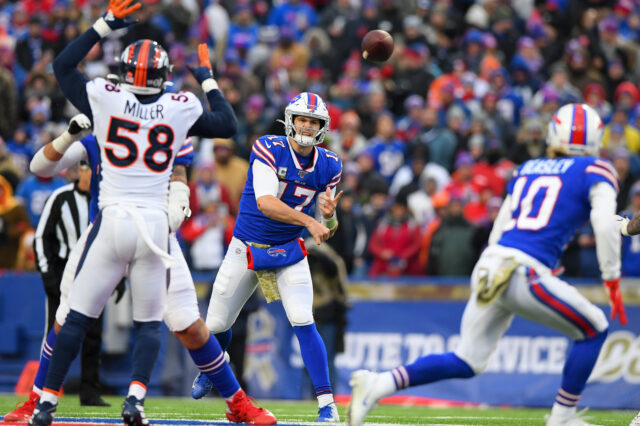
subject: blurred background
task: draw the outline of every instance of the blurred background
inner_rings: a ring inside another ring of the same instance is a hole
[[[546,127],[555,109],[568,102],[584,102],[598,110],[605,124],[602,156],[612,161],[621,181],[616,210],[631,215],[640,211],[640,7],[637,0],[143,0],[138,24],[127,31],[112,33],[91,51],[81,66],[89,79],[118,71],[118,55],[128,43],[141,38],[153,38],[166,48],[173,66],[171,90],[191,90],[206,100],[185,65],[197,63],[196,45],[204,41],[212,47],[215,79],[238,115],[239,130],[233,139],[192,139],[196,155],[189,171],[193,215],[178,234],[195,279],[204,314],[212,282],[229,242],[254,140],[264,134],[284,134],[278,122],[288,101],[300,91],[314,91],[328,102],[332,128],[324,145],[341,156],[344,165],[340,189],[345,192],[338,209],[339,229],[329,243],[313,249],[310,257],[316,290],[315,315],[334,363],[332,372],[338,393],[348,393],[347,374],[357,368],[385,369],[455,345],[458,321],[468,294],[468,276],[486,242],[513,168],[529,159],[544,155]],[[46,198],[57,188],[78,177],[73,173],[47,180],[30,175],[27,165],[35,152],[65,129],[69,118],[78,113],[62,94],[52,73],[51,62],[61,49],[103,14],[107,4],[100,0],[0,0],[0,269],[0,391],[14,391],[21,374],[28,383],[30,373],[24,362],[38,359],[44,324],[44,295],[32,247],[33,235]],[[503,404],[549,405],[544,389],[554,392],[569,340],[531,324],[517,321],[496,356],[489,373],[463,387],[452,383],[411,390],[421,396]],[[264,304],[258,294],[235,325],[232,361],[254,396],[311,398],[311,389],[281,307]],[[584,395],[587,406],[638,408],[640,373],[634,363],[640,353],[640,290],[640,235],[623,241],[623,271],[630,326],[618,334],[614,327],[594,375],[593,391]],[[106,310],[101,378],[107,391],[120,392],[127,381],[131,322],[128,298]],[[568,246],[562,261],[567,279],[599,303],[607,304],[600,285],[593,233],[586,223]],[[175,339],[168,335],[150,393],[186,395],[196,371]],[[390,60],[380,66],[361,59],[360,40],[367,31],[378,28],[392,33],[396,47]],[[75,377],[71,374],[66,390],[73,391]],[[488,386],[498,389],[493,393],[480,392]],[[513,402],[514,386],[521,396]]]

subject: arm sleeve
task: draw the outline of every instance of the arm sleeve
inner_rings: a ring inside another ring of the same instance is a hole
[[[34,174],[41,177],[51,177],[55,176],[62,171],[72,166],[82,160],[88,160],[87,151],[81,142],[74,142],[64,154],[60,160],[56,161],[52,161],[46,158],[44,154],[44,147],[42,148],[35,154],[30,163],[30,171]]]
[[[609,183],[603,182],[599,182],[591,187],[589,194],[591,206],[590,218],[596,241],[596,252],[601,273],[603,280],[611,280],[620,277],[621,262],[620,258],[621,238],[617,223],[614,218],[615,214],[617,194],[615,190]]]
[[[496,244],[500,239],[502,235],[503,230],[507,223],[512,219],[511,204],[511,195],[507,195],[500,208],[498,215],[495,220],[491,231],[489,237],[488,244],[491,245]]]
[[[253,161],[252,167],[253,177],[253,186],[256,200],[262,196],[269,195],[277,196],[279,183],[278,177],[272,168],[259,161]]]
[[[208,138],[229,138],[236,134],[237,128],[237,119],[230,104],[224,97],[219,89],[214,89],[206,93],[211,109],[210,111],[205,109],[197,120],[189,130],[188,136],[198,136]]]
[[[56,58],[53,63],[53,67],[56,78],[64,94],[77,109],[86,115],[93,121],[91,109],[86,89],[87,78],[77,68],[78,65],[84,58],[91,49],[101,38],[98,34],[92,27],[84,33],[68,44]]]

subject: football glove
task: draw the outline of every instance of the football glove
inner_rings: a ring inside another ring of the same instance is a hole
[[[81,139],[85,136],[90,133],[92,124],[89,118],[83,114],[78,114],[70,120],[67,130],[55,139],[51,143],[55,151],[63,155],[73,142]]]
[[[612,280],[605,280],[604,285],[609,297],[611,308],[610,320],[614,321],[617,315],[622,326],[623,325],[627,324],[627,318],[623,303],[622,295],[619,288],[619,278]]]
[[[627,227],[630,221],[630,219],[629,218],[616,215],[616,220],[619,226],[620,231],[623,236],[631,236],[628,232],[628,228]]]
[[[212,67],[209,57],[209,51],[207,45],[204,43],[200,43],[198,47],[199,66],[195,67],[187,66],[187,67],[194,77],[202,87],[205,92],[218,88],[217,83],[214,81]]]
[[[104,16],[98,19],[93,26],[94,29],[102,38],[112,31],[128,27],[138,22],[136,19],[128,19],[126,18],[141,7],[140,3],[131,4],[134,0],[110,0],[108,9]]]
[[[82,132],[86,132],[91,129],[92,124],[90,120],[86,115],[82,114],[78,114],[71,118],[67,130],[72,136],[75,136]]]
[[[189,200],[190,190],[188,186],[182,182],[176,181],[170,183],[168,211],[168,216],[170,232],[176,232],[179,228],[185,219],[191,216],[191,211],[189,207]]]

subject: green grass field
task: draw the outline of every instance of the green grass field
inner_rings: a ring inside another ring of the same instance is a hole
[[[413,425],[432,425],[445,424],[468,425],[544,425],[544,416],[549,409],[501,408],[492,407],[484,408],[439,408],[392,405],[381,405],[370,413],[366,423],[390,425],[404,424]],[[220,398],[210,398],[200,401],[196,401],[189,398],[171,398],[151,397],[146,400],[145,410],[149,419],[188,420],[210,421],[217,422],[226,421],[224,414],[225,406]],[[289,424],[314,422],[317,408],[315,401],[305,401],[261,400],[260,405],[267,408],[275,414],[279,422]],[[105,397],[113,407],[80,407],[77,395],[67,395],[62,399],[58,412],[57,417],[110,418],[119,419],[122,397],[116,396]],[[592,423],[604,425],[628,425],[635,415],[636,411],[590,410],[587,415]],[[4,414],[12,410],[20,398],[10,394],[0,394],[0,414]],[[341,419],[346,420],[346,406],[339,406]]]

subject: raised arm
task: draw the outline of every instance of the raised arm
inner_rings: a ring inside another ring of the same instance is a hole
[[[237,128],[237,119],[230,104],[224,97],[213,77],[212,67],[209,58],[209,52],[206,44],[203,43],[198,46],[199,66],[194,68],[188,67],[201,86],[206,95],[211,110],[204,110],[202,114],[190,129],[187,135],[191,135],[209,138],[229,138],[236,134]]]
[[[86,89],[87,78],[77,68],[78,64],[84,59],[95,43],[115,29],[124,28],[132,23],[123,19],[140,7],[140,3],[129,6],[133,0],[111,0],[106,15],[97,20],[91,28],[67,45],[54,61],[53,66],[55,76],[64,94],[77,109],[92,119],[92,114]]]

